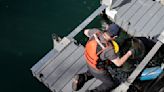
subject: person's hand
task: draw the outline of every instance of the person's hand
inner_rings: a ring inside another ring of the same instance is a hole
[[[129,55],[133,58],[135,57],[135,53],[136,53],[134,48],[133,48],[128,51]]]
[[[130,57],[132,54],[133,54],[131,50],[130,50],[127,52]]]

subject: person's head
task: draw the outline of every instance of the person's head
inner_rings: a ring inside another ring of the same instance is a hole
[[[112,40],[116,38],[119,32],[119,28],[118,25],[114,24],[111,24],[108,29],[104,32],[104,38],[107,40]]]

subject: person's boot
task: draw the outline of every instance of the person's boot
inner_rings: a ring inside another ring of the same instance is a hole
[[[72,89],[75,91],[77,91],[82,88],[86,81],[85,74],[78,74],[74,76],[72,85]]]

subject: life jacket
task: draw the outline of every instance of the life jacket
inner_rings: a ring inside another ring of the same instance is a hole
[[[99,39],[98,38],[101,34],[102,33],[98,32],[93,35],[94,37],[88,41],[85,47],[85,53],[84,51],[85,58],[88,64],[95,69],[99,69],[97,68],[97,64],[101,61],[99,57],[102,52],[106,49],[109,48],[110,44],[109,46],[109,42],[107,42],[101,43]],[[112,42],[114,48],[114,50],[116,46],[115,54],[116,53],[120,50],[119,49],[118,44],[116,42],[114,43]],[[98,46],[102,47],[101,48],[101,50],[97,51]]]

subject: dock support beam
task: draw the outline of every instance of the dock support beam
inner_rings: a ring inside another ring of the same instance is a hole
[[[122,84],[112,91],[113,92],[128,92],[126,91],[130,88],[129,87],[134,81],[137,77],[142,71],[148,63],[156,53],[162,45],[164,42],[164,32],[162,32],[160,36],[158,37],[158,41],[159,40],[149,52],[139,65],[137,67],[129,77],[126,82],[122,83]]]
[[[71,39],[76,36],[79,32],[85,28],[94,18],[100,14],[103,10],[107,8],[107,5],[103,4],[95,11],[86,19],[76,28],[70,33],[67,37]]]

